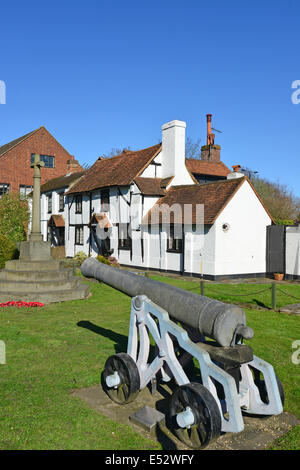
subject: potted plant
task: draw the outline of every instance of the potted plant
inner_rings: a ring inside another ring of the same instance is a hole
[[[282,273],[274,273],[274,279],[278,281],[282,281],[284,277],[284,274]]]

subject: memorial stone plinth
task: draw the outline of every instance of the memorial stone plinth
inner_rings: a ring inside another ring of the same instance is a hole
[[[39,155],[34,155],[34,164],[30,165],[34,168],[33,201],[32,212],[32,228],[29,240],[20,243],[20,256],[18,260],[11,260],[6,262],[5,267],[0,273],[0,302],[13,301],[33,301],[45,303],[56,302],[78,299],[83,299],[87,297],[89,293],[89,286],[81,284],[80,278],[76,277],[71,269],[64,267],[63,261],[52,259],[50,252],[50,242],[43,240],[40,228],[40,167],[44,165],[40,160]]]
[[[48,260],[52,259],[51,254],[51,247],[50,242],[39,241],[35,241],[29,240],[31,241],[25,241],[20,243],[20,260],[31,260],[33,261]]]

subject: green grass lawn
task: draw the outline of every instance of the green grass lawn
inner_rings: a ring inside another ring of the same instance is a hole
[[[99,384],[101,371],[108,356],[116,352],[126,351],[131,299],[103,284],[91,283],[93,296],[84,301],[72,301],[39,308],[10,308],[0,309],[0,339],[6,342],[6,365],[0,365],[0,449],[160,449],[160,444],[144,438],[130,427],[114,422],[95,411],[82,401],[70,395],[70,390]],[[255,330],[255,338],[249,342],[257,355],[272,363],[284,386],[286,397],[285,410],[293,413],[300,418],[300,390],[299,367],[291,362],[292,342],[300,338],[300,318],[295,316],[251,308],[246,310],[248,323]],[[283,439],[274,444],[273,448],[288,449],[299,448],[299,430],[293,430]],[[161,277],[156,278],[192,290],[196,285],[192,282]],[[224,286],[214,285],[214,289],[223,289]],[[297,292],[300,298],[300,285]],[[236,289],[230,285],[228,289]],[[251,285],[251,289],[259,287]]]

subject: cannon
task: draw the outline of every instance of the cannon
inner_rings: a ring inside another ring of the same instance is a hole
[[[134,400],[140,391],[153,381],[174,382],[176,387],[169,401],[169,408],[166,413],[167,421],[178,438],[189,447],[197,449],[205,447],[223,432],[241,432],[244,428],[243,414],[260,415],[277,415],[283,411],[284,396],[283,387],[271,364],[255,356],[251,348],[242,342],[254,336],[253,330],[247,325],[245,312],[238,306],[228,304],[126,271],[103,264],[92,258],[88,258],[81,266],[81,272],[86,277],[92,277],[132,297],[127,351],[110,356],[106,361],[103,373],[103,386],[105,391],[112,400],[119,404],[127,404]],[[194,377],[192,370],[197,363],[199,367],[200,376]]]

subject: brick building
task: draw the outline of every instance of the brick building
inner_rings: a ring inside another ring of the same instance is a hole
[[[75,171],[83,170],[73,155],[69,154],[62,146],[48,131],[44,126],[35,130],[4,145],[0,146],[0,196],[7,192],[18,192],[21,196],[25,196],[32,190],[33,178],[33,169],[30,167],[33,154],[38,153],[45,164],[41,171],[41,184],[51,179]]]

